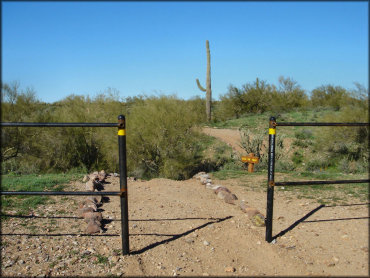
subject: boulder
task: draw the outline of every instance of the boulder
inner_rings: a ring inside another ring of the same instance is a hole
[[[219,185],[215,185],[211,188],[214,190],[218,189],[218,188],[222,186]]]
[[[90,221],[89,221],[86,229],[86,233],[89,234],[97,233],[102,231],[101,227],[93,220],[92,220]]]
[[[226,195],[224,199],[225,202],[229,204],[234,204],[232,205],[236,204],[233,202],[238,199],[236,195],[231,193],[230,193],[226,194]]]
[[[92,210],[97,211],[97,205],[93,202],[89,200],[85,200],[79,204],[79,208],[81,209],[84,208],[89,208],[87,207],[94,209]]]
[[[84,221],[88,223],[91,219],[92,220],[100,222],[102,221],[102,216],[101,212],[97,212],[89,211],[91,212],[87,212],[83,214]]]
[[[92,180],[99,181],[99,177],[98,174],[93,174],[95,173],[89,175],[89,179]]]
[[[265,225],[265,217],[260,213],[259,213],[255,215],[251,218],[250,219],[252,223],[252,224],[258,227],[264,227]]]
[[[212,180],[208,178],[207,179],[203,178],[201,180],[201,184],[206,185],[208,183],[212,183]]]
[[[254,226],[260,227],[264,227],[265,225],[265,218],[263,214],[261,213],[255,208],[248,205],[243,201],[240,202],[240,207],[243,212],[245,212],[248,217],[251,221]]]
[[[84,208],[80,208],[79,207],[78,212],[79,217],[84,217],[84,214],[90,212],[94,212],[93,208],[87,207],[82,207]]]
[[[219,187],[215,190],[214,189],[215,194],[217,194],[221,191],[228,192],[226,193],[231,193],[231,192],[228,188],[221,186]]]
[[[205,187],[208,189],[212,189],[213,187],[214,186],[210,183],[207,183]]]
[[[96,198],[93,196],[89,196],[85,199],[88,200],[90,200],[88,201],[95,203],[93,204],[98,204],[99,203],[97,199],[98,198]]]
[[[88,182],[87,180],[85,187],[87,191],[91,191],[94,192],[96,188],[96,186],[94,180],[89,180]]]
[[[82,182],[86,182],[90,179],[88,175],[85,175],[82,180]]]
[[[207,173],[205,172],[200,172],[196,174],[192,177],[199,180],[201,177],[202,176],[203,176],[207,175],[207,179],[208,177]]]

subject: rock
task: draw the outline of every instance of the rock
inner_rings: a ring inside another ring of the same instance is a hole
[[[207,189],[212,189],[212,187],[213,187],[211,183],[207,183],[206,186]]]
[[[97,233],[101,231],[101,229],[99,225],[97,225],[97,224],[94,220],[90,220],[88,223],[88,225],[86,229],[86,233],[89,234]]]
[[[209,246],[210,244],[208,241],[204,240],[203,243],[205,246]]]
[[[251,220],[254,226],[260,227],[264,227],[265,225],[265,220],[264,216],[260,213],[259,213],[255,215],[249,220]]]
[[[85,175],[82,180],[82,182],[86,182],[90,179],[88,175]]]
[[[255,215],[259,214],[259,211],[255,208],[251,207],[247,207],[244,211],[250,219],[251,218],[255,216]]]
[[[223,200],[224,200],[228,193],[229,195],[229,193],[224,191],[220,191],[217,193],[217,197]]]
[[[217,194],[221,191],[228,192],[226,193],[231,193],[231,192],[228,188],[222,186],[218,187],[215,191],[215,194]]]
[[[95,184],[94,180],[90,180],[86,182],[85,188],[87,191],[91,191],[94,192],[96,188],[95,186],[96,182]]]
[[[208,174],[205,172],[200,172],[196,174],[192,177],[199,180],[202,176],[203,177],[209,178]]]
[[[234,272],[237,270],[233,267],[230,266],[225,268],[225,272]]]
[[[88,200],[93,203],[97,205],[98,203],[99,205],[98,199],[96,197],[92,196],[89,196],[85,199]]]
[[[234,200],[237,200],[237,198],[235,194],[227,193],[229,192],[223,191],[222,190],[217,193],[217,197],[224,200],[225,202],[230,204],[234,204]]]
[[[86,208],[90,207],[91,208],[95,211],[97,211],[97,205],[89,200],[84,200],[83,202],[79,204],[79,208],[82,209],[82,208]]]
[[[102,220],[102,216],[101,212],[87,212],[83,214],[83,217],[86,223],[90,222],[91,220],[101,222]]]
[[[211,188],[214,190],[218,189],[218,188],[222,186],[219,185],[215,185]]]
[[[208,183],[212,183],[212,180],[208,178],[201,178],[200,182],[201,180],[201,184],[206,185]]]
[[[78,209],[78,213],[79,217],[84,217],[84,214],[90,212],[94,212],[94,209],[89,207],[86,207]]]
[[[120,175],[117,173],[113,173],[114,178],[115,177],[118,177]]]
[[[231,193],[232,194],[228,194],[225,198],[225,200],[224,198],[225,202],[234,204],[234,201],[238,199],[236,195]]]
[[[246,212],[246,208],[249,207],[245,202],[246,201],[242,200],[240,202],[240,209],[245,212]]]

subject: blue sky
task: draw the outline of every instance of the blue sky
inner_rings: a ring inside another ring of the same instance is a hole
[[[205,95],[196,87],[196,77],[205,87],[206,71],[206,59],[205,40],[210,40],[212,85],[213,97],[217,99],[220,94],[225,94],[230,84],[239,87],[258,78],[277,85],[279,76],[291,77],[309,93],[312,89],[325,84],[339,85],[349,89],[354,88],[353,82],[358,82],[368,88],[368,39],[368,2],[2,2],[2,82],[18,81],[22,88],[33,87],[39,99],[48,102],[58,101],[71,94],[95,96],[110,87],[119,90],[121,98],[137,95],[175,94],[184,99]]]

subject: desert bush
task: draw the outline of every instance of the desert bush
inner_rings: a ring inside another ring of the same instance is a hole
[[[328,158],[336,162],[337,165],[343,158],[347,161],[355,161],[362,164],[365,168],[368,163],[369,157],[369,126],[364,126],[362,127],[329,127],[321,128],[317,131],[315,136],[317,139],[314,146],[316,151],[328,153]],[[368,122],[368,108],[364,105],[349,105],[342,107],[336,115],[329,114],[320,119],[320,121],[327,122]]]
[[[339,86],[328,85],[324,85],[314,89],[311,93],[311,103],[313,107],[331,107],[335,109],[335,110],[339,110],[342,106],[344,106],[351,97],[350,98],[350,93],[345,89]]]
[[[245,150],[247,154],[252,153],[259,158],[259,163],[255,164],[254,170],[257,171],[266,170],[268,166],[268,136],[266,130],[256,129],[251,129],[245,126],[241,126],[239,130],[241,138],[241,146]],[[289,161],[285,154],[289,151],[285,147],[283,142],[286,137],[287,136],[281,135],[276,137],[275,148],[275,166],[277,170],[284,170],[293,169],[294,167]]]
[[[197,142],[198,135],[192,128],[199,118],[198,115],[189,114],[184,100],[180,100],[173,96],[161,96],[146,99],[143,105],[137,105],[133,107],[127,120],[127,133],[131,136],[127,136],[129,166],[129,170],[141,175],[145,178],[159,177],[158,176],[177,179],[182,179],[190,177],[193,168],[195,168],[200,161],[200,147]]]

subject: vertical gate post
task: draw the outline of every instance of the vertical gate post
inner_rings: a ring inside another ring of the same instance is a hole
[[[273,210],[274,188],[275,183],[274,180],[275,156],[275,147],[276,125],[276,120],[274,117],[270,117],[269,126],[269,141],[268,164],[268,179],[267,198],[266,225],[266,233],[265,240],[270,243],[272,240],[272,229]]]
[[[128,206],[127,183],[127,170],[126,147],[126,142],[125,119],[125,115],[118,115],[118,134],[119,156],[119,165],[120,187],[120,194],[121,216],[121,221],[122,243],[122,255],[129,255],[129,237],[128,214]]]

